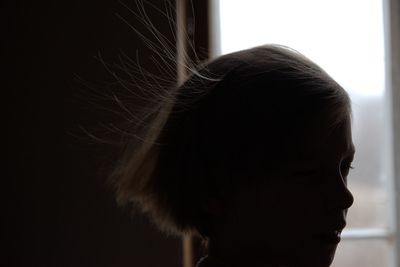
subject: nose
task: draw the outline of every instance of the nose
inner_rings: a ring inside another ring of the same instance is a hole
[[[334,189],[330,192],[334,193],[331,195],[333,202],[334,203],[331,203],[335,209],[347,210],[347,209],[351,207],[354,202],[354,198],[351,192],[348,188],[346,184],[342,179],[338,179],[334,186],[333,185]]]
[[[341,208],[346,210],[351,207],[354,202],[354,198],[351,192],[348,188],[347,186],[344,186],[342,194],[342,200],[341,202],[342,206]]]

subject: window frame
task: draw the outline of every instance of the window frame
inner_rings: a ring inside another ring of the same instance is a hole
[[[383,7],[385,48],[386,78],[386,99],[388,104],[387,115],[390,122],[388,139],[390,143],[389,147],[391,154],[390,170],[392,171],[392,178],[388,185],[388,190],[391,204],[389,208],[389,228],[390,234],[387,238],[393,238],[393,242],[394,248],[392,252],[390,261],[391,267],[400,266],[400,177],[400,48],[400,0],[383,0]]]

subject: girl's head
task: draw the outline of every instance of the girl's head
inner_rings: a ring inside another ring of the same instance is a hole
[[[346,186],[346,178],[353,154],[350,127],[350,101],[346,92],[318,66],[299,53],[281,46],[266,45],[222,56],[201,67],[179,87],[169,92],[172,97],[166,98],[145,134],[147,139],[127,156],[116,173],[119,177],[117,188],[120,201],[132,202],[151,215],[162,229],[179,233],[197,233],[210,240],[210,254],[220,258],[236,252],[253,258],[263,253],[269,259],[288,259],[288,264],[301,262],[313,266],[309,256],[315,259],[315,266],[329,266],[337,244],[335,236],[344,226],[346,209],[352,204],[352,197]]]

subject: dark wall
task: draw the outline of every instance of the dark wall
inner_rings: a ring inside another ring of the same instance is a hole
[[[135,56],[137,49],[142,59],[142,66],[151,70],[154,66],[148,58],[149,52],[135,33],[114,14],[119,13],[143,30],[128,11],[117,0],[101,1],[83,0],[45,2],[41,1],[12,2],[6,6],[2,3],[2,62],[3,67],[2,100],[6,123],[2,128],[7,137],[3,139],[5,162],[2,196],[4,206],[2,214],[4,225],[2,229],[2,266],[180,266],[181,250],[179,239],[162,235],[142,216],[131,217],[129,211],[117,207],[112,190],[106,182],[107,175],[120,151],[118,147],[94,142],[81,131],[81,127],[96,133],[107,132],[98,125],[119,119],[109,112],[100,109],[110,101],[93,98],[96,92],[105,93],[99,84],[112,81],[112,77],[95,57],[100,53],[107,62],[117,61],[120,51]],[[149,14],[158,27],[172,40],[172,36],[165,18],[149,10]],[[77,75],[95,84],[90,90],[76,79]],[[162,8],[164,1],[148,1]],[[134,9],[136,1],[123,1]],[[110,139],[116,136],[106,135]]]

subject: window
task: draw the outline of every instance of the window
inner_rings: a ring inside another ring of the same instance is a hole
[[[349,213],[347,230],[343,232],[343,240],[339,246],[333,266],[372,267],[391,267],[400,266],[396,256],[400,239],[395,230],[398,223],[395,215],[396,207],[395,192],[392,185],[396,185],[394,165],[392,116],[389,103],[390,87],[387,82],[388,73],[384,71],[388,67],[385,31],[388,26],[384,22],[390,10],[383,8],[389,3],[381,0],[300,0],[282,0],[278,1],[254,0],[241,1],[235,0],[212,1],[212,54],[215,56],[267,43],[275,43],[287,45],[303,53],[322,67],[350,93],[353,103],[353,137],[357,150],[355,169],[349,177],[349,187],[355,196],[356,200]]]

